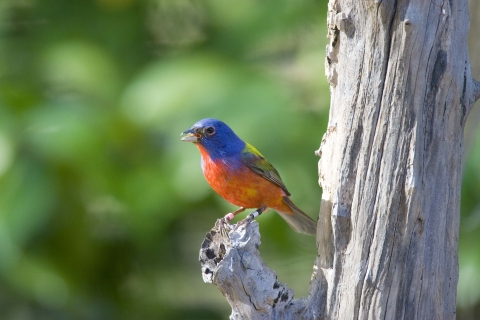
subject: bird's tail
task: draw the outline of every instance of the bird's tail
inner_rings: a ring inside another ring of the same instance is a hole
[[[286,195],[283,198],[284,203],[291,209],[292,213],[288,213],[278,212],[283,219],[297,232],[298,232],[310,235],[316,235],[316,231],[317,223],[296,206]]]

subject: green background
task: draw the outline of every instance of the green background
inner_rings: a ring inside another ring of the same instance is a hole
[[[212,192],[201,174],[199,152],[192,144],[180,142],[180,133],[201,118],[213,117],[223,119],[243,138],[258,148],[278,169],[298,206],[313,217],[318,213],[321,191],[317,182],[317,158],[313,152],[318,148],[328,120],[329,90],[324,74],[327,1],[123,0],[3,0],[0,4],[0,319],[226,319],[231,310],[216,287],[202,283],[198,253],[203,237],[217,219],[234,208]],[[468,150],[462,194],[462,218],[460,244],[459,314],[471,318],[480,298],[480,147]],[[267,213],[258,218],[262,234],[261,254],[269,266],[278,272],[279,279],[295,289],[297,297],[306,295],[316,251],[314,238],[294,233],[277,214]]]

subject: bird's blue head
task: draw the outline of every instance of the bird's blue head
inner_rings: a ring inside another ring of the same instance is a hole
[[[238,154],[245,148],[245,142],[240,139],[227,124],[217,119],[211,118],[207,118],[199,121],[193,125],[190,129],[186,130],[182,133],[182,141],[192,142],[201,145],[208,153],[212,159]]]

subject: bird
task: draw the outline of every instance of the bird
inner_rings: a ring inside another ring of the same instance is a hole
[[[206,180],[215,192],[239,209],[224,216],[228,222],[238,214],[248,209],[257,209],[247,217],[250,221],[270,208],[278,212],[283,219],[289,224],[294,231],[310,235],[316,235],[316,222],[295,205],[290,198],[290,194],[277,171],[273,166],[255,147],[239,138],[227,124],[220,120],[212,118],[206,118],[197,122],[190,128],[182,132],[182,141],[194,143],[201,153],[201,167]]]

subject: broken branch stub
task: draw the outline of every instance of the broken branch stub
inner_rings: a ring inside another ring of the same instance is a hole
[[[320,290],[312,290],[316,293],[308,298],[293,299],[294,292],[286,285],[278,281],[276,273],[267,266],[261,258],[258,249],[260,245],[260,235],[257,221],[236,228],[223,223],[220,218],[211,231],[207,233],[200,250],[200,260],[202,267],[202,275],[205,282],[214,284],[222,292],[232,308],[231,319],[320,319],[311,312],[310,303],[313,296],[319,296]]]

